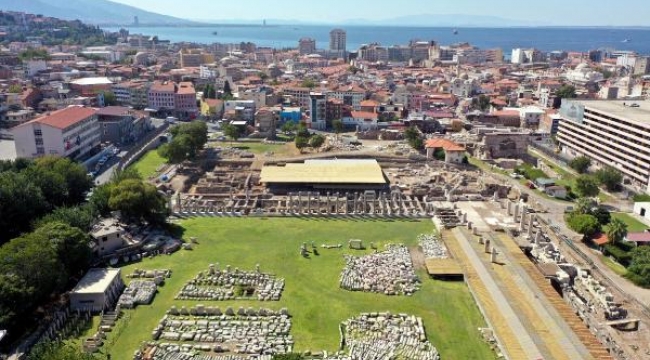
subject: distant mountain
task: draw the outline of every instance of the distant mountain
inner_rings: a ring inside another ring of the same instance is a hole
[[[80,20],[87,23],[99,25],[128,25],[133,24],[136,15],[141,25],[186,25],[194,23],[191,21],[146,11],[138,8],[106,0],[0,0],[0,10],[7,11],[17,11],[53,17],[68,20]]]

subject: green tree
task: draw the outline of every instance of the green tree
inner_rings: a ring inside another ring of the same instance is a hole
[[[601,226],[595,216],[587,214],[573,214],[568,217],[567,226],[574,231],[587,237],[591,236],[601,231]]]
[[[441,161],[445,161],[446,157],[445,150],[441,148],[437,149],[436,149],[433,155],[433,157],[437,160]]]
[[[288,133],[296,130],[297,127],[295,123],[291,121],[287,121],[283,123],[281,127],[281,131],[285,133]]]
[[[581,197],[576,200],[574,205],[574,209],[573,213],[576,214],[592,214],[592,210],[596,205],[595,201],[591,198]]]
[[[105,355],[85,353],[80,346],[71,343],[57,342],[51,342],[49,343],[42,343],[36,346],[30,353],[27,358],[27,360],[103,360],[107,359]]]
[[[612,218],[611,213],[610,211],[603,207],[598,207],[592,210],[592,215],[594,215],[598,220],[601,225],[607,225],[611,222]]]
[[[308,147],[309,145],[309,138],[304,136],[296,136],[295,139],[295,143],[296,149],[297,147],[302,155],[302,153],[304,148]]]
[[[241,129],[237,126],[230,124],[225,124],[223,128],[224,135],[230,138],[231,140],[231,146],[233,141],[237,141],[241,136]]]
[[[595,176],[602,185],[609,191],[618,191],[621,186],[623,178],[622,174],[616,169],[612,167],[606,167],[595,172]]]
[[[178,164],[188,159],[191,148],[191,140],[190,136],[186,134],[182,134],[172,138],[172,141],[159,147],[157,151],[160,156],[166,159],[168,163],[174,164]]]
[[[631,265],[627,268],[628,272],[626,276],[639,286],[650,287],[650,246],[640,246],[634,248],[631,252]]]
[[[36,167],[47,169],[63,176],[67,187],[67,192],[68,200],[64,203],[71,206],[85,201],[86,195],[93,185],[93,180],[87,175],[87,171],[82,165],[67,158],[52,156],[46,156],[36,160],[35,163]]]
[[[128,179],[121,182],[112,188],[109,200],[109,205],[112,210],[120,211],[121,215],[130,221],[139,222],[143,220],[152,223],[163,223],[167,214],[165,197],[159,193],[154,186],[135,179]]]
[[[21,86],[17,84],[13,84],[11,85],[10,85],[7,91],[8,93],[12,93],[17,94],[22,93],[23,90],[22,86]]]
[[[598,195],[600,191],[597,179],[592,176],[586,175],[581,175],[576,178],[575,183],[574,189],[577,194],[581,197],[594,197]]]
[[[203,94],[205,99],[216,99],[217,97],[216,91],[215,87],[211,84],[207,84],[205,88],[204,87],[204,92]]]
[[[107,106],[113,106],[117,105],[117,99],[115,95],[112,91],[104,91],[100,94],[102,94],[104,101],[104,105]]]
[[[340,133],[342,133],[344,128],[343,123],[341,119],[337,119],[332,122],[332,125],[338,141]]]
[[[309,144],[311,147],[316,149],[321,147],[325,142],[326,138],[322,135],[313,135],[309,140]]]
[[[43,215],[49,209],[48,204],[40,188],[27,176],[23,173],[17,173],[13,171],[0,172],[0,230],[0,244],[13,238],[30,229],[31,222]]]
[[[92,209],[93,214],[106,217],[110,215],[111,209],[109,205],[110,195],[115,185],[114,183],[108,183],[97,186],[93,190],[91,198],[90,196],[89,204]]]
[[[314,80],[307,78],[302,81],[301,86],[307,88],[312,89],[316,87],[316,82],[315,84]]]
[[[61,207],[56,209],[35,222],[34,228],[38,228],[50,223],[63,223],[73,227],[78,228],[84,231],[89,231],[93,224],[95,218],[93,215],[93,206],[89,203],[87,204],[70,207]],[[99,215],[99,211],[95,214]]]
[[[225,100],[229,100],[233,99],[233,95],[231,86],[229,82],[229,81],[226,80],[224,83],[223,94],[223,99]]]
[[[577,97],[576,93],[576,89],[575,86],[566,84],[564,85],[563,85],[555,92],[556,96],[562,99],[575,98]]]
[[[618,218],[613,218],[610,223],[606,231],[607,236],[611,244],[617,244],[621,243],[626,236],[628,231],[627,224]]]
[[[472,107],[474,108],[485,112],[485,111],[489,110],[491,104],[491,100],[490,97],[482,94],[477,97],[472,98]]]
[[[591,159],[585,156],[581,156],[575,158],[569,162],[569,166],[574,170],[580,174],[586,173],[588,169],[591,165]]]
[[[424,141],[423,141],[419,132],[415,126],[412,126],[407,129],[406,129],[404,134],[405,138],[410,146],[414,149],[418,150],[422,150],[424,147]]]
[[[88,269],[92,258],[92,254],[88,244],[90,239],[86,232],[80,229],[61,222],[52,222],[43,225],[30,234],[30,238],[42,238],[47,240],[55,251],[60,264],[64,267],[67,277],[77,276],[80,275]]]
[[[53,293],[61,289],[67,280],[66,271],[58,259],[55,247],[50,244],[48,238],[28,234],[22,237],[16,238],[0,247],[0,274],[9,277],[14,277],[15,284],[21,284],[30,297],[24,304],[18,304],[17,315],[31,309],[37,304],[46,299]]]

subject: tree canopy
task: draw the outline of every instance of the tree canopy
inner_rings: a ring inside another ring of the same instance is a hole
[[[601,231],[601,226],[596,217],[592,215],[588,214],[571,214],[567,220],[567,226],[574,231],[587,237],[593,235]]]
[[[0,244],[29,230],[33,222],[58,207],[75,206],[85,200],[85,196],[92,186],[92,179],[88,176],[84,167],[65,158],[47,156],[34,161],[21,159],[14,161],[0,161],[0,215],[0,226],[3,230],[0,234]]]
[[[317,135],[319,134],[312,136],[309,141],[309,145],[313,148],[320,148],[325,142],[325,137],[322,135]]]
[[[172,135],[172,141],[161,146],[158,150],[159,155],[167,160],[171,163],[179,163],[188,160],[196,159],[199,152],[204,147],[208,140],[208,131],[207,124],[202,121],[194,121],[194,122],[183,124],[174,127],[169,131]]]
[[[34,347],[28,356],[26,360],[105,360],[107,356],[87,353],[82,350],[80,346],[71,343],[55,342],[51,342],[49,343],[42,343]]]
[[[606,167],[595,172],[595,176],[598,180],[607,190],[612,191],[618,191],[620,188],[622,183],[623,177],[620,171],[612,167]]]
[[[130,221],[139,222],[144,220],[151,223],[164,223],[167,214],[165,197],[161,195],[155,187],[140,180],[132,179],[126,179],[117,184],[111,189],[108,204],[111,210],[119,211],[124,218]]]
[[[608,227],[606,231],[607,236],[609,240],[612,244],[617,244],[621,242],[627,235],[628,230],[627,228],[627,224],[618,218],[613,218],[610,222]]]
[[[585,156],[581,156],[573,159],[569,162],[569,166],[574,170],[580,174],[586,173],[588,169],[591,165],[591,159]]]
[[[574,189],[577,194],[582,197],[594,197],[598,195],[600,191],[598,184],[598,180],[592,176],[586,175],[581,175],[575,179],[575,184]]]

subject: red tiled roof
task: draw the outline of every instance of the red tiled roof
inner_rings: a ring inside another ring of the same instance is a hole
[[[38,123],[61,129],[67,128],[95,114],[97,110],[92,108],[76,106],[73,106],[52,112],[48,115],[37,118],[25,124]]]
[[[601,234],[594,236],[594,238],[592,238],[592,242],[597,245],[601,246],[605,245],[609,243],[609,240],[606,234],[605,233],[601,233]]]
[[[446,151],[465,151],[465,148],[458,144],[450,140],[437,138],[438,139],[428,139],[425,144],[425,148],[442,148]]]
[[[361,118],[362,119],[377,119],[378,117],[378,115],[377,114],[373,112],[361,111],[352,111],[351,114],[353,118],[357,119]]]
[[[490,115],[496,116],[499,117],[520,117],[520,115],[519,111],[513,110],[504,110],[500,111],[496,111],[491,113]]]
[[[364,107],[379,106],[379,103],[373,100],[365,100],[360,102],[360,106]]]
[[[100,116],[116,116],[114,117],[128,115],[131,110],[130,108],[119,106],[109,106],[107,107],[101,108],[97,110],[97,115]]]

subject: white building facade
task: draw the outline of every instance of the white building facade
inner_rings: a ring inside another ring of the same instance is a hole
[[[83,157],[94,148],[100,146],[100,125],[97,118],[95,109],[81,106],[72,106],[53,112],[13,128],[11,131],[14,136],[17,158],[34,158],[47,155],[54,155],[76,159]]]

